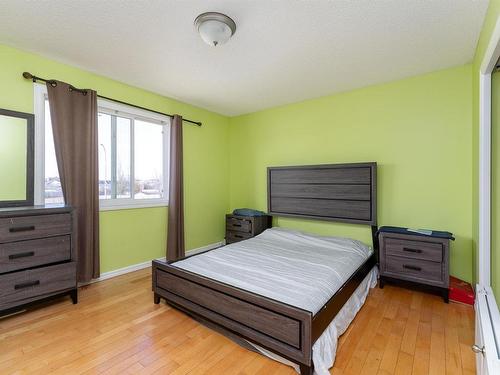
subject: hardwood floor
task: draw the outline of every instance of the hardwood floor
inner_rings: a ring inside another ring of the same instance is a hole
[[[151,288],[150,269],[146,269],[81,288],[79,305],[72,305],[69,298],[28,312],[0,320],[0,374],[214,374],[260,374],[295,375],[293,369],[242,348],[163,303],[154,306]],[[330,374],[344,375],[351,374],[475,374],[474,357],[470,347],[473,342],[473,311],[471,307],[453,303],[446,306],[439,297],[387,285],[383,290],[376,288],[372,290],[364,306],[340,341],[335,365]]]

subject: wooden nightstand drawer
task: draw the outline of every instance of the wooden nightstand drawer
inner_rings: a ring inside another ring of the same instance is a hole
[[[226,234],[226,244],[237,242],[248,239],[254,237],[249,233],[233,231],[227,231]]]
[[[399,256],[409,258],[427,260],[437,262],[442,262],[443,258],[443,248],[442,244],[433,242],[416,241],[394,238],[387,238],[385,242],[385,249],[386,255]]]
[[[252,232],[252,224],[251,220],[234,217],[227,217],[226,220],[226,230],[230,231],[247,232],[249,233]]]
[[[395,276],[407,279],[409,278],[418,279],[418,281],[430,281],[443,282],[442,265],[441,263],[423,260],[406,258],[394,256],[386,256],[385,268],[386,272],[391,273]]]

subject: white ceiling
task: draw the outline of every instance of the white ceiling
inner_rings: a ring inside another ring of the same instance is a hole
[[[221,0],[103,0],[97,1],[69,0],[0,0],[0,43],[31,51],[143,88],[227,115],[236,115],[423,73],[470,62],[473,56],[489,0]],[[204,11],[220,11],[232,17],[237,25],[237,32],[227,44],[214,48],[205,44],[194,29],[193,22],[196,16]]]

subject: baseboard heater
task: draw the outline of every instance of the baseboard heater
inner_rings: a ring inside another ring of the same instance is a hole
[[[476,312],[475,331],[475,343],[471,348],[476,354],[476,370],[478,375],[493,375],[500,374],[500,313],[492,289],[478,285],[476,287],[476,297],[475,308]]]

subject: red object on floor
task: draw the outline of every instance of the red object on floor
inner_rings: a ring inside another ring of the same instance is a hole
[[[469,283],[466,282],[452,276],[450,276],[449,289],[449,299],[455,301],[467,304],[472,305],[474,304],[475,296],[474,291]]]

